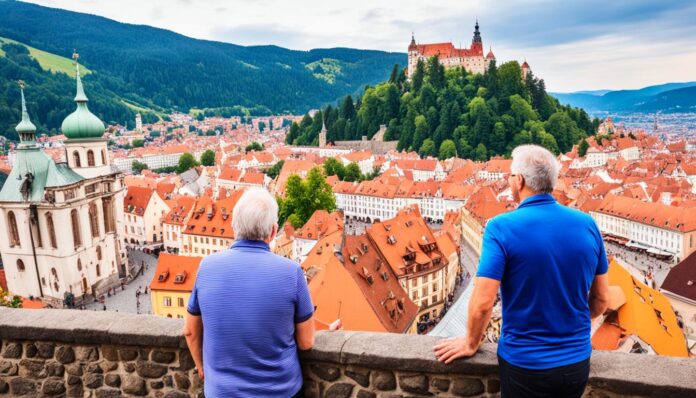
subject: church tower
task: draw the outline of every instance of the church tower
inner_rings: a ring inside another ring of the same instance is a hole
[[[478,19],[475,24],[474,36],[473,36],[470,51],[476,56],[483,56],[483,47],[479,26]]]
[[[327,141],[327,131],[324,118],[322,118],[322,128],[319,134],[319,147],[324,148],[322,147],[326,147]]]
[[[64,119],[61,129],[67,139],[65,143],[66,157],[69,167],[85,178],[90,178],[103,175],[107,175],[112,173],[107,147],[107,140],[103,137],[105,129],[104,123],[87,108],[88,99],[85,93],[81,79],[77,53],[73,53],[76,69],[76,110]]]
[[[410,43],[408,47],[408,65],[407,76],[411,76],[415,71],[416,67],[419,57],[418,47],[415,40],[413,33],[412,34],[412,38]]]

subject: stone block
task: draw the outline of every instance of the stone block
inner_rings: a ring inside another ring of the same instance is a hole
[[[350,366],[348,366],[345,372],[346,376],[354,380],[363,387],[368,387],[370,379],[370,371],[367,369]]]
[[[67,379],[67,381],[68,385],[72,385],[81,384],[81,378],[77,376],[68,374]]]
[[[105,345],[101,346],[101,352],[104,359],[111,361],[115,361],[115,362],[119,361],[118,353],[118,349],[114,346],[110,345]]]
[[[150,387],[153,389],[160,390],[160,389],[164,388],[164,383],[160,380],[156,380],[154,381],[150,381]]]
[[[85,361],[90,362],[99,360],[99,352],[97,347],[91,346],[77,346],[76,349],[76,359],[81,361]]]
[[[478,395],[483,393],[485,389],[483,382],[481,380],[474,378],[462,377],[458,377],[454,379],[451,393],[459,397],[469,397]]]
[[[163,376],[162,380],[164,383],[165,387],[173,387],[173,377],[170,375],[167,375]]]
[[[488,393],[496,393],[500,392],[500,383],[499,379],[491,378],[490,377],[487,381],[487,389],[486,389]]]
[[[174,373],[173,377],[176,388],[182,390],[188,390],[191,384],[188,377],[186,373],[176,372],[178,373]]]
[[[0,375],[2,375],[13,376],[17,374],[18,367],[13,361],[7,360],[0,360]]]
[[[399,385],[404,392],[414,393],[419,394],[428,394],[429,390],[429,381],[427,376],[422,374],[415,374],[411,375],[403,375],[399,376]]]
[[[62,378],[54,377],[50,377],[43,382],[42,391],[45,394],[51,396],[62,394],[66,391],[66,387]]]
[[[1,357],[13,359],[18,359],[22,357],[22,346],[20,343],[16,343],[12,343],[6,344],[4,350]]]
[[[348,398],[351,396],[354,386],[354,385],[347,383],[337,383],[330,386],[327,390],[325,396],[327,398]]]
[[[124,393],[139,396],[144,396],[148,393],[145,380],[135,375],[127,375],[123,377],[122,384],[121,388]]]
[[[175,390],[171,390],[164,395],[164,398],[189,398],[190,396],[189,394],[179,391]]]
[[[99,363],[99,366],[105,374],[106,373],[118,369],[119,363],[105,360],[104,360]]]
[[[187,371],[192,369],[195,367],[195,363],[188,349],[179,350],[179,367],[175,370]]]
[[[396,379],[393,373],[389,371],[373,371],[373,385],[377,390],[384,391],[391,391],[396,389]]]
[[[305,380],[304,383],[303,390],[304,388],[303,394],[304,398],[320,398],[321,396],[319,386],[319,384],[313,380]]]
[[[63,364],[69,364],[75,361],[75,354],[73,349],[69,346],[59,346],[56,351],[55,355],[55,359],[59,362]]]
[[[83,398],[85,394],[84,395],[84,390],[80,380],[80,382],[79,383],[73,384],[69,384],[67,390],[67,397],[72,398]]]
[[[135,365],[135,369],[139,376],[147,378],[158,378],[162,376],[167,373],[167,368],[166,366],[147,361],[138,360]]]
[[[121,392],[119,389],[107,388],[101,388],[95,391],[95,397],[98,398],[116,398],[121,397]]]
[[[45,378],[47,374],[45,368],[45,361],[38,359],[22,359],[19,363],[19,375],[23,377]]]
[[[9,385],[5,380],[1,379],[0,380],[0,394],[4,394],[8,392],[9,390]]]
[[[72,363],[70,364],[65,366],[65,369],[68,374],[78,376],[82,376],[83,374],[83,368],[81,364],[79,363]]]
[[[84,365],[84,369],[83,367],[85,373],[99,373],[99,374],[103,373],[103,369],[101,368],[100,363],[96,363],[92,362],[93,363],[88,363]]]
[[[121,379],[120,375],[116,374],[106,374],[104,378],[104,383],[108,386],[117,388],[121,386]]]
[[[83,378],[83,382],[85,387],[89,388],[94,389],[101,387],[103,384],[103,376],[102,374],[94,373],[87,373]]]
[[[361,389],[358,393],[357,396],[357,398],[375,398],[377,397],[376,393],[373,392],[368,390]]]
[[[438,391],[443,392],[447,392],[449,389],[450,385],[450,381],[449,379],[439,378],[433,378],[431,381],[431,385]]]
[[[165,364],[169,364],[173,362],[176,358],[176,353],[171,351],[166,351],[154,350],[151,355],[151,360],[155,362]]]
[[[334,381],[341,377],[341,372],[338,367],[327,364],[310,364],[310,368],[312,372],[318,377],[323,380],[328,381]]]
[[[128,362],[123,364],[124,370],[129,373],[133,373],[135,370],[135,364],[131,362]]]
[[[48,376],[52,376],[61,377],[64,375],[65,370],[65,366],[56,361],[50,361],[46,363],[46,371]]]
[[[13,395],[35,395],[37,392],[37,385],[36,381],[28,378],[22,377],[17,377],[10,380],[10,393]]]
[[[27,358],[33,358],[37,356],[38,350],[35,344],[33,343],[29,343],[25,345],[24,352],[24,356]]]
[[[136,359],[138,355],[138,353],[137,349],[129,348],[119,348],[118,351],[119,357],[121,361],[132,361]]]
[[[37,353],[39,357],[45,359],[49,359],[53,358],[54,353],[55,349],[55,343],[49,342],[36,342],[35,345],[37,349]]]

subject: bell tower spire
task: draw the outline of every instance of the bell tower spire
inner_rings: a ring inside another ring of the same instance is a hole
[[[21,94],[21,98],[22,118],[19,124],[15,128],[19,136],[20,140],[20,147],[26,147],[35,146],[35,137],[36,127],[31,121],[27,110],[24,92],[25,82],[19,79],[18,83],[20,90]]]

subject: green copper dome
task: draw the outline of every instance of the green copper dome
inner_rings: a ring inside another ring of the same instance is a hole
[[[96,116],[90,112],[87,106],[88,99],[84,92],[79,71],[79,65],[76,61],[77,75],[76,74],[77,85],[77,91],[75,101],[77,104],[77,109],[72,113],[66,117],[62,124],[62,133],[69,139],[79,139],[102,138],[105,128],[103,122]]]

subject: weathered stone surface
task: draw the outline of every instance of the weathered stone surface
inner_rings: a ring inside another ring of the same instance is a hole
[[[487,381],[487,392],[490,393],[496,393],[500,392],[500,381],[497,379],[493,378],[489,378]]]
[[[42,391],[44,394],[53,396],[54,395],[63,394],[66,390],[64,382],[62,378],[52,377],[47,379],[43,382]]]
[[[357,398],[376,398],[376,393],[372,392],[373,391],[366,390],[362,389],[364,390],[360,390],[357,395]]]
[[[84,386],[90,388],[95,389],[101,387],[103,384],[103,376],[102,374],[94,373],[87,373],[83,378],[83,380]]]
[[[38,350],[35,344],[33,343],[29,343],[25,346],[24,351],[24,356],[27,358],[33,358],[37,356]]]
[[[121,380],[120,375],[116,374],[106,374],[104,378],[104,382],[107,386],[114,387],[120,387],[121,384]]]
[[[118,362],[113,362],[105,360],[100,362],[99,361],[99,366],[105,374],[106,373],[117,369],[119,365]]]
[[[136,359],[138,354],[138,353],[137,349],[129,348],[122,348],[118,349],[119,356],[121,361],[131,361]]]
[[[399,376],[399,385],[403,391],[411,393],[423,394],[427,394],[429,389],[429,381],[427,376],[422,374],[416,374],[412,375],[403,375]]]
[[[121,390],[125,393],[130,394],[138,396],[143,396],[147,394],[147,389],[146,385],[145,380],[135,375],[127,375],[123,377]]]
[[[320,398],[321,396],[318,383],[313,380],[306,380],[305,379],[303,388],[304,392],[304,398]]]
[[[84,366],[84,372],[87,373],[103,373],[103,371],[99,363],[89,363]]]
[[[335,381],[340,377],[341,373],[339,368],[335,366],[322,364],[311,364],[310,368],[313,373],[321,379],[327,381]]]
[[[431,385],[437,390],[441,392],[447,392],[450,386],[450,381],[449,379],[437,378],[433,378],[431,382]]]
[[[485,387],[481,380],[473,378],[459,377],[454,379],[451,392],[455,395],[461,397],[467,397],[479,395],[485,391]]]
[[[68,374],[67,381],[68,385],[72,385],[81,384],[81,378],[77,376]]]
[[[97,347],[89,346],[90,347],[82,346],[78,346],[76,349],[76,359],[82,361],[95,361],[99,359],[99,353]]]
[[[187,371],[194,368],[195,367],[195,363],[189,351],[187,349],[185,350],[179,350],[179,366],[177,370]]]
[[[36,394],[37,390],[37,383],[33,380],[27,378],[21,377],[17,377],[10,380],[10,393],[14,395],[32,395]]]
[[[176,357],[176,353],[171,351],[166,351],[154,350],[151,355],[151,360],[155,362],[164,364],[168,364],[172,363],[175,359]]]
[[[119,359],[118,354],[118,350],[115,346],[109,345],[103,345],[102,347],[101,345],[101,350],[103,358],[109,361],[118,361]]]
[[[6,358],[16,359],[21,358],[22,354],[22,345],[18,343],[10,343],[6,345],[2,354],[3,357]]]
[[[189,398],[189,394],[180,391],[174,390],[167,392],[164,396],[164,398]]]
[[[121,397],[121,391],[118,389],[106,388],[102,388],[97,390],[96,389],[95,394],[96,398],[114,398]]]
[[[54,361],[50,361],[45,364],[47,376],[51,376],[61,377],[64,375],[65,369],[64,365],[60,364],[59,362]]]
[[[128,362],[123,364],[124,370],[129,373],[133,373],[135,371],[135,367],[134,363],[130,362]]]
[[[354,366],[348,366],[345,372],[346,376],[356,381],[360,385],[364,387],[368,387],[370,378],[370,371],[366,369],[362,368],[352,367]]]
[[[73,349],[69,346],[59,346],[56,351],[55,355],[55,359],[59,362],[63,364],[69,364],[75,361],[75,354]]]
[[[45,362],[44,360],[36,359],[22,359],[19,363],[19,375],[25,377],[42,378],[46,377]]]
[[[5,380],[1,379],[0,380],[0,394],[4,394],[8,392],[9,390],[9,385]]]
[[[138,349],[138,358],[144,361],[148,361],[150,358],[150,354],[151,350],[146,348],[142,348],[142,347]]]
[[[191,384],[187,375],[184,373],[176,372],[173,377],[176,387],[177,388],[181,390],[188,390]]]
[[[138,360],[135,365],[135,369],[138,374],[142,377],[151,378],[158,378],[162,376],[167,373],[167,367],[162,365],[147,361]]]
[[[354,385],[347,383],[337,383],[330,386],[327,390],[325,396],[327,398],[348,398],[351,396]]]
[[[173,377],[170,375],[164,375],[162,379],[164,383],[165,387],[173,387]]]
[[[393,373],[388,371],[374,371],[373,374],[373,383],[374,387],[378,390],[385,391],[390,391],[396,389],[396,379]]]
[[[49,359],[53,358],[55,347],[55,343],[49,342],[39,342],[35,343],[37,350],[38,355],[40,358]]]
[[[12,362],[13,361],[5,360],[0,360],[0,375],[16,375],[17,371],[17,365]]]
[[[83,398],[84,396],[84,390],[82,385],[81,382],[78,383],[70,385],[69,383],[67,390],[67,397],[72,398]]]
[[[70,364],[65,366],[65,369],[68,374],[78,376],[82,376],[83,374],[83,368],[81,364],[79,363],[72,363]]]
[[[158,381],[152,381],[149,383],[151,388],[153,389],[157,389],[158,390],[164,388],[164,384],[162,381],[156,380]]]

